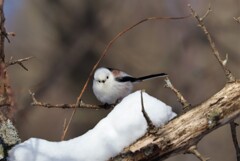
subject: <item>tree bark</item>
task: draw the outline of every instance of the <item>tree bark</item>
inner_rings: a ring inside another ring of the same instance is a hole
[[[0,160],[6,160],[7,155],[7,151],[14,145],[20,142],[20,138],[19,137],[16,129],[13,124],[11,120],[13,116],[14,107],[14,103],[12,93],[13,93],[10,86],[6,69],[5,64],[4,42],[5,38],[7,38],[7,35],[4,24],[5,20],[3,9],[4,4],[4,0],[0,0]]]
[[[140,139],[136,142],[125,149],[122,153],[111,159],[112,161],[123,160],[121,161],[140,160],[146,160],[151,161],[158,160],[163,160],[171,156],[181,153],[186,153],[191,146],[195,145],[206,135],[215,129],[220,127],[233,120],[240,115],[240,81],[238,80],[232,83],[227,83],[224,88],[217,93],[209,99],[201,104],[196,106],[191,110],[184,114],[176,118],[161,128],[159,128],[157,132],[153,134],[147,134]]]

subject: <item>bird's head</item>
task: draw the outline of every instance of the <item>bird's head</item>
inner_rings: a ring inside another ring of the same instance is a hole
[[[95,71],[94,78],[94,82],[98,84],[107,84],[105,83],[114,79],[113,76],[112,72],[108,69],[106,68],[102,68],[104,67],[100,68]]]

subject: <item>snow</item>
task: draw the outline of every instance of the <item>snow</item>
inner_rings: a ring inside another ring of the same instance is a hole
[[[107,160],[121,152],[123,148],[130,145],[147,132],[147,124],[142,112],[141,97],[140,90],[127,96],[109,113],[107,117],[101,120],[94,128],[83,135],[67,141],[52,142],[36,138],[32,138],[22,143],[17,145],[9,151],[9,156],[8,161],[79,161],[103,161]],[[145,111],[147,112],[154,125],[158,127],[163,125],[176,116],[171,107],[144,92],[143,93],[143,99]]]

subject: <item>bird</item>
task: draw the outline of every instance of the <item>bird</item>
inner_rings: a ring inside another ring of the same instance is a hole
[[[105,105],[112,105],[118,103],[125,97],[132,92],[133,87],[135,83],[142,82],[142,81],[158,77],[166,77],[167,75],[166,73],[162,73],[154,74],[149,75],[140,77],[133,77],[130,75],[120,70],[111,68],[101,67],[94,72],[93,84],[92,89],[93,87],[93,92],[96,97],[99,101]]]

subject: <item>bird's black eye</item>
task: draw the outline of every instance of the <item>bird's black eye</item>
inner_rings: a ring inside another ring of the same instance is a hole
[[[98,80],[99,83],[102,83],[100,82],[102,81]]]
[[[110,77],[108,76],[105,78],[108,79]]]

